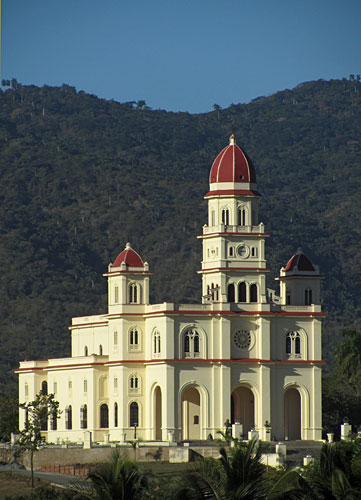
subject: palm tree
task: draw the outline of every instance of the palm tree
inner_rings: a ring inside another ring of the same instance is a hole
[[[89,473],[88,478],[92,484],[92,493],[88,496],[93,499],[106,500],[137,500],[146,496],[149,490],[148,475],[138,467],[136,463],[129,459],[125,458],[119,450],[114,450],[111,455],[109,462],[101,463],[97,465],[93,471]]]

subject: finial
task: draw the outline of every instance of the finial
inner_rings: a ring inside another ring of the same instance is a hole
[[[232,135],[230,137],[230,145],[234,145],[236,143],[234,134],[232,132]]]
[[[132,248],[130,243],[128,242],[127,241],[125,248],[127,249],[131,249]]]

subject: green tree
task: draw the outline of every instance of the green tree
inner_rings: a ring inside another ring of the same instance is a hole
[[[349,383],[353,389],[355,394],[359,397],[361,396],[361,332],[354,329],[349,328],[342,331],[342,335],[345,340],[335,349],[336,368]]]
[[[13,397],[0,397],[0,441],[9,441],[12,433],[16,433],[18,430],[18,417],[19,407],[17,398]]]
[[[33,458],[34,454],[45,442],[45,437],[40,433],[47,428],[47,422],[49,417],[52,424],[60,415],[59,404],[54,398],[54,394],[47,395],[39,392],[33,402],[19,404],[19,407],[24,410],[26,415],[24,428],[20,431],[20,435],[18,443],[20,453],[26,451],[30,451],[31,477],[31,486],[34,487],[34,481]]]

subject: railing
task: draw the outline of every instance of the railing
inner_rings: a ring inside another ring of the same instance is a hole
[[[203,226],[203,234],[209,234],[217,232],[222,232],[245,233],[264,233],[264,225],[262,222],[260,225],[254,226],[247,225],[243,226],[237,225],[226,225],[222,224],[213,226]]]

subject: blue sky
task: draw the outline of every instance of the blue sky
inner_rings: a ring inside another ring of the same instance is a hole
[[[60,85],[64,83],[104,98],[125,101],[144,99],[151,108],[198,113],[212,110],[215,103],[225,108],[232,103],[245,103],[257,97],[295,86],[304,81],[347,77],[351,74],[361,74],[361,0],[355,0],[129,0],[2,0],[1,67],[1,79],[14,77],[23,84],[47,85]]]

